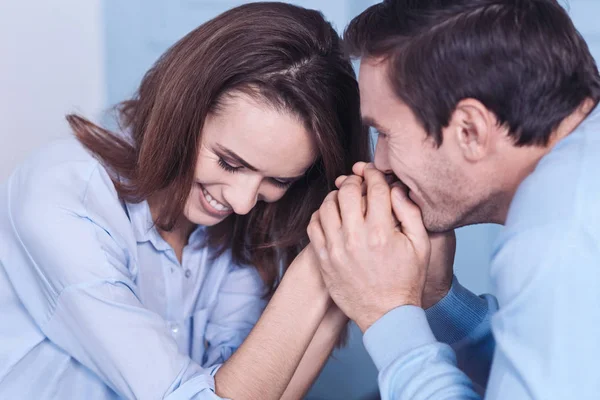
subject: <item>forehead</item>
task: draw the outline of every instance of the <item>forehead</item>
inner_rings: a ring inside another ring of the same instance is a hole
[[[207,118],[203,134],[203,143],[208,144],[218,144],[231,150],[258,169],[273,176],[295,176],[304,172],[312,163],[316,157],[316,149],[313,136],[305,127],[300,119],[288,112],[279,110],[256,100],[248,95],[240,93],[228,97],[216,114],[210,114]]]
[[[398,133],[418,130],[420,133],[422,129],[415,116],[408,106],[397,96],[390,81],[387,62],[381,60],[369,59],[368,58],[361,61],[359,73],[359,84],[361,99],[361,112],[365,122],[373,124],[377,129],[383,129],[388,133]]]
[[[380,59],[365,58],[361,60],[359,72],[359,85],[361,97],[361,109],[364,116],[370,117],[376,119],[377,114],[385,114],[402,104],[394,93],[388,78],[388,72],[387,63]]]

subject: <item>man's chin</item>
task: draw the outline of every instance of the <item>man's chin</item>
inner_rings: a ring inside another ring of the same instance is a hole
[[[441,233],[445,233],[459,227],[455,220],[450,221],[445,219],[440,215],[433,215],[430,213],[423,211],[423,219],[424,225],[427,231],[434,234]]]

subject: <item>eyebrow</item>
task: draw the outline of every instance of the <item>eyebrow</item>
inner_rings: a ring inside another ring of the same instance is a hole
[[[253,166],[233,151],[225,147],[220,144],[217,144],[218,149],[230,158],[231,158],[243,166],[254,172],[259,172],[259,169]],[[285,181],[294,181],[301,178],[306,174],[302,174],[302,175],[294,177],[271,177],[274,179]]]
[[[374,128],[381,133],[385,135],[388,135],[388,130],[384,128],[376,122],[373,118],[368,116],[363,116],[362,119],[363,124]]]
[[[229,157],[233,159],[245,167],[255,172],[260,171],[255,167],[250,164],[237,154],[231,150],[219,144],[215,145],[218,147],[220,151],[224,153]]]

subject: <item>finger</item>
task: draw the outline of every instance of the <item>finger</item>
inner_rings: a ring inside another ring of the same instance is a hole
[[[339,189],[348,176],[346,175],[342,175],[337,178],[336,178],[335,182],[335,186]]]
[[[319,210],[319,215],[320,223],[322,227],[327,245],[329,247],[337,243],[340,238],[342,230],[341,231],[342,222],[338,202],[338,191],[332,191],[325,198]]]
[[[367,199],[366,195],[363,195],[361,198],[361,211],[364,217],[365,216],[366,218],[367,206]]]
[[[386,225],[393,226],[393,221],[391,203],[391,191],[384,174],[373,167],[371,163],[364,169],[365,180],[367,187],[367,220],[369,223],[385,227]]]
[[[405,193],[409,192],[408,191],[408,187],[401,181],[397,180],[391,183],[391,190],[393,187],[397,187]],[[401,226],[401,224],[394,212],[394,222],[396,231],[400,232],[402,231]],[[392,196],[392,205],[393,203],[393,194]]]
[[[391,191],[392,204],[392,208],[397,219],[400,223],[402,233],[412,242],[415,247],[419,247],[424,251],[429,245],[429,238],[423,223],[421,211],[417,205],[410,200],[405,190],[401,189],[399,185],[394,185]]]
[[[353,173],[359,176],[363,176],[365,167],[369,163],[363,162],[358,162],[354,164],[352,168]]]
[[[349,176],[345,175],[341,175],[343,176],[340,176],[336,179],[335,184],[339,190],[345,181]],[[367,188],[366,184],[363,179],[362,182],[362,194],[363,196],[367,194],[366,193]],[[356,176],[358,175],[353,175]]]
[[[311,245],[314,251],[317,255],[320,261],[322,267],[324,263],[328,260],[327,245],[326,239],[321,223],[319,209],[313,213],[310,222],[307,228],[307,233],[309,237]]]
[[[360,229],[364,223],[364,211],[362,208],[363,197],[362,190],[363,179],[356,175],[352,175],[345,180],[338,193],[338,200],[344,232],[355,229]]]

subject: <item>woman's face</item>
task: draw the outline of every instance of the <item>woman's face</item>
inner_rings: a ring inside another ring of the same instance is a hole
[[[294,181],[302,177],[316,159],[316,148],[311,135],[296,117],[263,104],[248,95],[237,92],[233,95],[226,96],[218,112],[207,116],[202,133],[202,141],[195,170],[195,180],[184,210],[185,217],[192,223],[208,226],[215,225],[233,213],[242,215],[248,213],[258,201],[275,202],[282,197]]]

